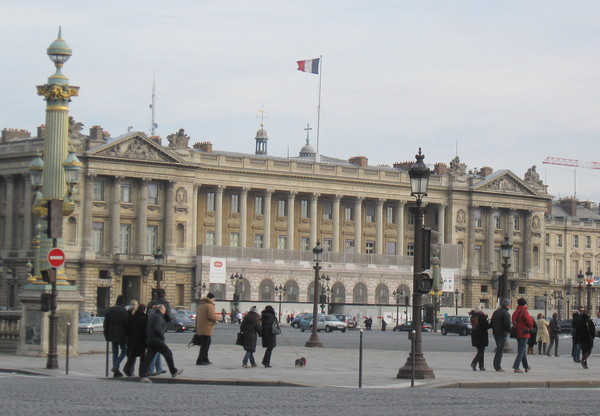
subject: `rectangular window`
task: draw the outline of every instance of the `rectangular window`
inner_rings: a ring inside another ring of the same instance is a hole
[[[230,247],[238,247],[239,245],[239,233],[235,232],[234,232],[230,234]]]
[[[562,276],[563,274],[562,272],[563,268],[563,264],[562,260],[556,260],[555,266],[556,264],[555,273],[557,280],[562,280]]]
[[[310,240],[308,237],[301,237],[300,240],[300,250],[309,250]]]
[[[232,194],[231,197],[231,213],[239,213],[240,207],[240,195],[238,194]]]
[[[303,218],[309,218],[309,201],[307,200],[300,200],[300,217]]]
[[[148,204],[153,205],[157,205],[158,203],[158,184],[154,183],[149,183],[148,186]]]
[[[176,305],[184,305],[185,284],[176,284],[176,295],[175,302],[176,300]]]
[[[526,293],[526,287],[524,286],[520,286],[519,285],[518,290],[519,295],[525,295]]]
[[[592,245],[592,240],[591,236],[586,236],[585,239],[585,247],[588,249],[590,249]]]
[[[131,182],[122,182],[121,185],[121,202],[124,203],[130,203],[132,202],[131,197],[131,189],[132,185]]]
[[[147,251],[151,254],[155,252],[158,245],[158,226],[147,226]]]
[[[330,238],[325,238],[324,237],[322,246],[324,251],[325,252],[330,252],[332,249],[332,239]]]
[[[396,251],[396,242],[387,242],[386,245],[386,254],[389,255],[393,255],[397,254]]]
[[[488,291],[488,285],[481,285],[481,293],[487,293]]]
[[[476,265],[478,269],[481,269],[482,267],[482,246],[478,245],[476,245],[475,248],[475,253],[474,251],[475,258],[474,260]]]
[[[389,205],[387,206],[386,207],[386,220],[388,224],[395,224],[395,211],[394,206]]]
[[[408,243],[407,246],[407,256],[414,256],[414,243]]]
[[[511,262],[512,264],[512,269],[513,271],[518,273],[521,271],[520,268],[520,252],[519,248],[513,248],[513,257]]]
[[[516,230],[520,230],[520,222],[519,217],[520,216],[516,215],[514,217],[514,229]]]
[[[212,212],[216,211],[215,210],[215,193],[213,192],[207,192],[206,197],[206,210]]]
[[[416,218],[416,214],[415,209],[417,208],[412,207],[409,210],[408,215],[409,213],[408,220],[408,225],[415,225]]]
[[[96,201],[104,201],[104,187],[105,183],[104,180],[96,179],[98,180],[94,180],[93,185],[93,200]]]
[[[481,210],[476,210],[474,211],[475,223],[475,227],[480,227],[482,226],[482,222],[481,217],[482,217]]]
[[[353,253],[354,251],[354,240],[345,240],[344,245],[344,252],[347,253]]]
[[[375,205],[372,203],[366,203],[365,206],[365,221],[373,223],[374,222],[375,212]]]
[[[365,253],[368,254],[374,254],[375,242],[373,241],[366,241],[365,246]]]
[[[104,250],[104,222],[92,222],[92,251],[96,253],[102,253]]]
[[[563,238],[562,234],[558,234],[556,239],[556,243],[557,247],[562,247],[563,245],[562,240],[562,236]]]
[[[347,203],[349,204],[345,204],[344,209],[344,217],[345,221],[353,221],[354,219],[354,208],[353,204]]]
[[[552,274],[551,271],[551,264],[550,259],[546,259],[545,262],[545,273],[549,276],[553,275]]]
[[[254,247],[257,248],[263,248],[263,235],[261,234],[255,234],[254,239]]]
[[[264,197],[262,196],[256,196],[255,199],[255,214],[258,215],[264,215],[264,207],[263,209],[264,203]]]
[[[205,245],[210,246],[214,246],[215,244],[215,232],[213,231],[208,231],[206,232]]]
[[[501,250],[499,247],[495,247],[494,252],[494,265],[495,265],[494,269],[497,270],[503,270],[501,265],[502,263],[501,254]]]
[[[550,234],[546,233],[545,236],[545,244],[548,248],[550,245]]]
[[[131,230],[131,225],[129,224],[120,224],[120,253],[125,254],[129,254],[130,250]]]
[[[597,239],[597,245],[596,243],[597,249],[600,249],[600,236],[598,236]]]
[[[323,212],[323,219],[332,219],[333,208],[333,204],[332,201],[328,200],[323,200],[322,206]]]
[[[500,214],[499,212],[495,212],[494,215],[494,225],[495,229],[499,229],[501,228],[500,219]]]
[[[287,212],[286,205],[287,207],[286,200],[284,199],[280,199],[279,198],[277,207],[277,212],[278,216],[283,217],[287,216]]]
[[[572,239],[573,247],[574,248],[578,248],[579,246],[579,239],[577,235],[574,235]]]
[[[287,248],[287,236],[278,236],[277,239],[277,249],[278,249],[282,250]]]

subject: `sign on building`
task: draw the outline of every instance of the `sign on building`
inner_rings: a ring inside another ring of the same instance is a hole
[[[215,284],[226,284],[226,258],[213,258],[211,257],[210,261],[209,278],[209,282]]]
[[[454,292],[455,288],[455,278],[454,269],[448,268],[441,268],[442,290],[444,292]]]

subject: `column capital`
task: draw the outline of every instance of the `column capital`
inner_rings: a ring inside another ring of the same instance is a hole
[[[241,190],[241,195],[243,196],[247,196],[251,188],[249,187],[242,187]]]
[[[314,201],[317,201],[319,198],[321,194],[319,193],[314,193],[311,195],[311,199]]]
[[[143,185],[147,186],[152,180],[153,179],[147,178],[141,178],[140,180]]]
[[[288,195],[288,199],[293,200],[295,199],[298,193],[297,191],[289,191]]]
[[[335,202],[339,204],[341,201],[343,197],[344,196],[340,194],[336,194],[334,198]]]
[[[400,199],[397,203],[400,208],[403,208],[405,205],[406,207],[407,201],[401,200]]]
[[[177,182],[173,180],[168,180],[167,183],[167,188],[171,190],[176,186]]]
[[[124,176],[115,176],[114,175],[113,180],[115,184],[119,184],[123,182],[125,178]]]
[[[226,186],[224,185],[218,185],[216,188],[217,194],[221,194],[221,195],[223,194],[225,189],[226,189]]]
[[[274,192],[274,190],[272,189],[266,189],[264,192],[264,196],[268,198],[271,198]]]
[[[355,199],[356,203],[359,205],[361,205],[365,198],[361,196],[357,196]]]
[[[195,193],[199,191],[202,185],[200,184],[194,183],[193,186],[193,190]]]
[[[387,200],[384,198],[378,198],[377,201],[377,205],[379,206],[383,206],[383,205]]]

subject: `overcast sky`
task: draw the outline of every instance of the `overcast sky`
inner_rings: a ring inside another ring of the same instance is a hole
[[[306,138],[305,125],[311,123],[311,144],[316,147],[316,135],[319,76],[296,71],[296,61],[323,56],[319,152],[344,159],[359,155],[367,156],[371,165],[413,160],[419,146],[423,148],[426,163],[448,162],[457,154],[469,169],[490,166],[495,170],[509,169],[521,177],[534,164],[554,197],[573,196],[575,168],[541,164],[549,156],[600,162],[600,1],[562,1],[358,0],[248,1],[144,1],[31,1],[3,3],[0,31],[3,41],[2,90],[5,98],[0,101],[0,128],[23,128],[31,131],[44,122],[44,103],[34,90],[54,72],[45,50],[56,37],[59,25],[74,54],[62,71],[81,92],[70,104],[70,114],[86,128],[99,124],[114,137],[132,129],[150,132],[152,80],[155,76],[157,134],[163,138],[183,127],[194,142],[211,140],[215,149],[253,153],[261,108],[265,109],[265,127],[269,135],[268,154],[278,156],[297,155]],[[576,170],[577,197],[600,202],[599,170],[580,168]]]

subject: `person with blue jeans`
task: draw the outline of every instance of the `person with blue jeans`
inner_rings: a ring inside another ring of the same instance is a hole
[[[119,366],[126,356],[126,341],[127,325],[129,317],[127,310],[125,308],[125,296],[119,295],[116,300],[116,304],[108,309],[106,313],[103,325],[105,339],[112,344],[113,365],[112,370],[114,377],[122,377],[123,375],[119,369]]]
[[[517,307],[512,315],[512,324],[516,329],[517,334],[516,338],[518,347],[517,351],[517,355],[513,365],[513,369],[515,373],[524,373],[520,368],[521,363],[522,364],[525,372],[529,372],[531,368],[528,363],[527,358],[527,343],[531,335],[530,331],[533,326],[533,320],[528,311],[526,306],[527,302],[523,297],[517,300]]]
[[[503,372],[501,364],[503,356],[503,350],[511,328],[511,317],[508,311],[510,304],[510,299],[506,298],[503,298],[500,303],[501,305],[493,314],[490,322],[494,339],[496,344],[496,350],[493,362],[494,369],[498,372]]]

